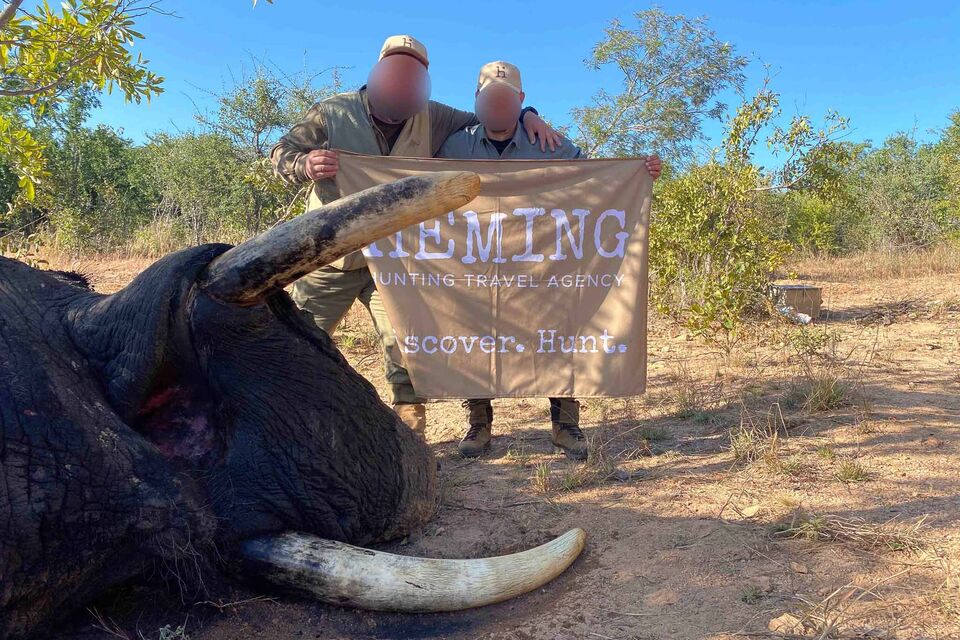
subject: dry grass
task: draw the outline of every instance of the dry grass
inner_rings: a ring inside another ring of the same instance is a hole
[[[93,608],[87,610],[93,619],[92,627],[110,637],[118,638],[122,640],[152,640],[152,637],[145,636],[143,632],[138,630],[136,637],[126,631],[112,619]],[[189,640],[187,629],[188,616],[182,625],[165,625],[157,630],[157,640]]]
[[[617,472],[616,460],[606,454],[604,448],[595,436],[591,441],[589,456],[586,462],[582,464],[578,464],[567,471],[561,478],[560,487],[565,491],[573,491],[603,483],[615,477]]]
[[[785,406],[801,410],[807,413],[827,412],[847,405],[853,402],[853,390],[862,387],[863,364],[851,368],[847,366],[853,355],[853,348],[845,352],[841,348],[842,338],[838,331],[817,327],[803,327],[786,333],[781,340],[794,352],[790,360],[795,364],[796,374],[790,384],[784,399]],[[872,356],[872,352],[866,356],[868,361]]]
[[[845,483],[852,483],[863,482],[870,479],[870,474],[860,462],[850,459],[845,459],[838,464],[833,474],[836,479]]]
[[[834,462],[837,458],[837,454],[834,448],[831,445],[823,444],[817,446],[816,451],[817,456],[824,460],[828,462]]]
[[[881,280],[896,278],[919,277],[953,273],[960,273],[960,244],[942,244],[926,250],[892,251],[872,251],[844,257],[805,256],[797,259],[789,264],[787,270],[804,279],[827,281],[858,281]]]
[[[124,243],[118,243],[105,241],[98,243],[101,248],[106,250],[82,252],[85,259],[98,259],[102,257],[125,258],[159,258],[170,253],[199,244],[216,242],[237,245],[249,239],[252,235],[224,224],[209,228],[202,229],[198,235],[187,223],[187,218],[158,213],[151,221],[135,231]],[[51,227],[46,226],[37,235],[45,255],[62,255],[79,258],[81,251],[76,248],[74,239],[66,238]],[[86,239],[96,241],[102,239],[89,237]],[[116,247],[109,250],[105,247]]]
[[[680,418],[687,419],[692,419],[698,422],[705,422],[709,420],[712,412],[718,405],[718,401],[722,396],[722,384],[704,384],[691,371],[687,362],[681,361],[676,366],[672,374],[673,382],[670,387],[667,401],[675,407],[675,415]]]
[[[532,455],[525,438],[522,432],[518,432],[509,446],[505,455],[506,459],[516,463],[519,467],[524,468],[528,466]]]
[[[919,562],[902,563],[906,566],[864,586],[862,581],[850,581],[819,598],[812,598],[798,593],[795,597],[799,604],[797,614],[787,613],[772,619],[768,627],[773,632],[772,637],[802,638],[900,638],[955,637],[938,635],[915,635],[918,630],[913,618],[923,618],[922,610],[927,603],[932,603],[946,618],[959,618],[960,593],[957,589],[956,574],[943,564],[943,556],[937,554],[930,558],[921,558]],[[899,582],[915,573],[923,574],[930,568],[949,577],[939,588],[931,590]]]
[[[741,594],[741,601],[751,605],[756,604],[764,598],[765,594],[759,587],[753,585],[749,585],[744,588]]]
[[[334,332],[333,339],[338,348],[359,358],[355,366],[359,368],[382,356],[379,337],[370,320],[367,310],[358,304],[354,304]]]
[[[803,372],[800,376],[793,381],[785,399],[787,406],[798,408],[809,413],[828,411],[841,407],[848,402],[849,386],[845,378],[845,372],[837,367],[811,367]]]
[[[532,484],[535,491],[539,493],[548,493],[551,489],[551,470],[548,462],[542,462],[537,464],[534,470],[534,475],[532,480]]]
[[[123,640],[132,640],[131,636],[111,618],[102,614],[97,608],[93,608],[87,610],[93,620],[92,627],[111,637],[119,638]]]
[[[875,638],[894,637],[900,626],[896,623],[885,629],[878,629],[871,625],[863,625],[862,621],[873,616],[870,609],[890,607],[878,588],[883,584],[910,572],[909,568],[894,573],[866,587],[850,582],[836,589],[820,600],[815,600],[802,596],[796,597],[801,603],[801,616],[799,620],[799,635],[821,639],[846,637],[851,638]]]
[[[839,542],[866,549],[895,551],[918,552],[929,546],[925,531],[925,517],[911,523],[902,523],[893,519],[879,524],[869,523],[861,519],[829,515],[813,515],[800,512],[796,512],[791,523],[775,532],[775,536],[805,540]]]
[[[937,559],[938,565],[945,578],[933,593],[931,598],[937,608],[948,618],[960,623],[960,567],[957,562],[941,555]]]
[[[781,469],[781,438],[786,435],[786,428],[779,404],[773,404],[765,414],[759,414],[748,409],[745,405],[741,405],[741,416],[739,425],[729,431],[729,447],[736,463],[750,464],[759,462],[776,471]]]

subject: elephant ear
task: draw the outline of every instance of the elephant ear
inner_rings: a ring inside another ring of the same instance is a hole
[[[230,245],[212,244],[182,250],[161,258],[138,276],[123,289],[111,295],[90,295],[77,297],[65,312],[66,327],[72,342],[93,368],[102,385],[108,401],[127,424],[134,424],[161,382],[156,379],[163,372],[172,352],[180,346],[181,353],[190,351],[177,343],[184,338],[172,334],[177,323],[172,321],[182,308],[182,302],[209,262],[230,249]]]
[[[42,296],[51,289],[52,276],[32,270],[31,277],[0,278],[0,300],[12,301],[12,306],[0,303],[0,342],[7,346],[0,360],[0,507],[3,523],[0,548],[0,637],[34,634],[55,615],[87,602],[94,594],[143,572],[144,565],[173,548],[202,547],[211,537],[211,525],[198,520],[204,516],[186,508],[181,485],[168,463],[112,410],[84,356],[76,350],[63,325],[51,322]]]

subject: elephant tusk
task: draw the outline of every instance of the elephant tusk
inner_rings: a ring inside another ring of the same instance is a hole
[[[497,603],[536,589],[558,576],[578,557],[585,545],[586,532],[576,527],[546,544],[518,553],[496,557],[473,559],[434,559],[403,556],[371,550],[296,532],[246,541],[242,546],[241,553],[248,567],[268,581],[329,603],[368,610],[402,612],[432,612],[455,611]]]

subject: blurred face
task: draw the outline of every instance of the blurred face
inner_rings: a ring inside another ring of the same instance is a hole
[[[478,118],[488,131],[498,132],[509,131],[517,122],[522,108],[523,94],[515,92],[511,87],[501,84],[494,84],[486,87],[477,94],[475,109]]]
[[[374,116],[386,123],[395,124],[405,121],[425,108],[429,99],[431,86],[427,68],[416,58],[403,54],[394,54],[381,59],[371,70],[367,84],[368,99]]]

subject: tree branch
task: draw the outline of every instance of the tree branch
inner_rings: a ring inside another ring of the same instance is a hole
[[[0,14],[0,30],[2,30],[13,17],[23,0],[11,0],[9,3]]]
[[[82,64],[96,56],[97,52],[93,52],[79,58],[76,58],[68,62],[66,70],[56,79],[42,86],[19,89],[6,89],[0,88],[0,96],[15,97],[22,97],[42,94],[54,89],[67,82],[71,71],[76,67]]]
[[[593,156],[603,145],[607,143],[612,136],[612,132],[624,114],[629,108],[630,104],[624,104],[608,121],[606,129],[602,134],[603,139],[601,142],[599,135],[587,152],[587,156]],[[630,80],[626,91],[626,95],[631,97],[636,87],[637,80]]]
[[[67,82],[70,74],[74,69],[95,57],[100,52],[94,51],[84,55],[75,57],[65,63],[65,68],[58,77],[44,85],[17,89],[8,89],[0,87],[0,96],[9,97],[21,97],[39,95],[55,89]],[[116,7],[111,16],[100,25],[100,29],[104,30],[114,27],[119,18],[125,16],[124,11],[141,8],[135,3],[125,3]],[[71,37],[61,43],[66,47],[71,46],[78,46],[82,43]],[[23,0],[16,0],[4,10],[4,15],[12,6],[20,4]],[[148,12],[153,10],[153,5],[149,5],[143,9]]]

